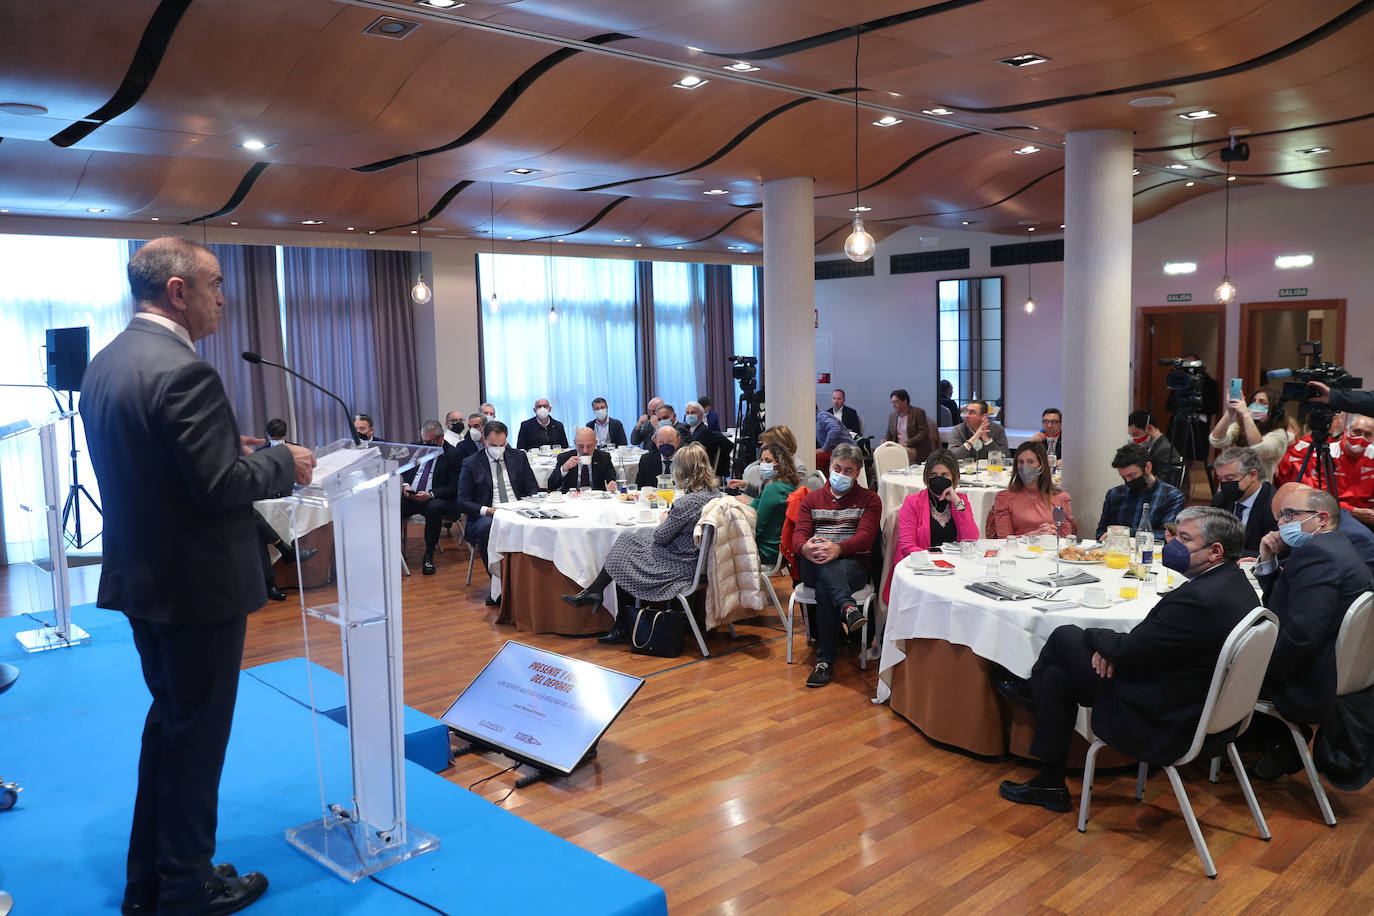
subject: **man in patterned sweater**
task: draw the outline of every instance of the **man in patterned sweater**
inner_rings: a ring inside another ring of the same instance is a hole
[[[860,629],[866,620],[851,595],[870,579],[870,553],[880,525],[881,506],[877,495],[855,483],[862,464],[862,453],[853,444],[836,445],[830,460],[829,480],[825,486],[806,495],[799,505],[793,543],[802,582],[814,590],[816,598],[817,664],[805,684],[816,689],[832,681],[841,626],[847,634]]]

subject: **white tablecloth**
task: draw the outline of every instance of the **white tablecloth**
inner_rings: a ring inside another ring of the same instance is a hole
[[[898,566],[894,574],[879,667],[878,700],[887,700],[892,667],[905,658],[905,640],[911,638],[939,639],[968,647],[980,656],[1001,665],[1020,677],[1027,677],[1051,633],[1059,626],[1070,624],[1127,632],[1144,618],[1159,596],[1152,590],[1100,610],[1079,606],[1064,611],[1046,612],[1033,609],[1044,601],[997,601],[968,590],[965,586],[984,577],[982,562],[961,561],[956,555],[940,554],[957,567],[953,575],[931,576],[916,574],[907,562]],[[1017,559],[1016,576],[1010,580],[1015,585],[1042,588],[1026,581],[1031,576],[1042,577],[1055,571],[1053,558]],[[1123,573],[1101,564],[1071,567],[1065,563],[1064,569],[1076,568],[1096,575],[1112,601],[1117,600]],[[1061,591],[1056,600],[1079,600],[1088,586],[1072,586]],[[983,541],[979,548],[988,548],[997,542]],[[1185,581],[1174,573],[1175,585]]]
[[[626,482],[630,484],[634,483],[640,459],[646,452],[642,449],[628,446],[625,450],[617,449],[609,451],[613,465],[619,469],[623,468]],[[555,467],[556,454],[542,455],[531,451],[529,455],[530,463],[538,484],[543,489],[547,488],[549,478]]]
[[[561,520],[533,519],[520,515],[512,509],[532,507],[535,503],[528,501],[498,506],[489,534],[489,557],[493,570],[504,553],[522,553],[551,561],[560,572],[584,588],[590,585],[600,571],[611,545],[625,532],[658,524],[620,525],[618,521],[634,521],[637,510],[636,504],[613,498],[603,498],[593,493],[575,497],[570,496],[561,502],[541,501],[540,506],[546,509],[557,509],[575,517]],[[500,586],[499,576],[493,576],[492,595],[499,598]]]
[[[296,504],[295,528],[293,532],[291,509],[293,501],[287,498],[255,501],[254,506],[287,545],[317,529],[332,522],[332,514],[330,509],[304,503]],[[280,554],[275,547],[269,546],[269,559],[275,563]]]
[[[889,509],[898,508],[907,496],[925,489],[922,467],[915,468],[890,471],[880,476],[878,494],[885,512]],[[987,485],[970,482],[961,482],[959,489],[969,502],[980,531],[998,493],[1004,488],[1007,477],[1005,473],[998,477],[997,482]]]

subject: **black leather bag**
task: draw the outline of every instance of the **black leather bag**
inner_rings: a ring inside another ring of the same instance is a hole
[[[675,658],[681,654],[688,625],[685,613],[678,610],[658,610],[650,608],[638,608],[631,634],[631,651],[636,654]]]

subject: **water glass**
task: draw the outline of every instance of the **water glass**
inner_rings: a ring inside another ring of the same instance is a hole
[[[1004,541],[1001,548],[1003,557],[1014,557],[1018,549],[1018,539],[1014,536],[1008,536]]]
[[[986,459],[978,459],[976,463],[976,471],[981,474],[987,472],[988,462]]]
[[[960,559],[967,561],[975,561],[978,557],[978,542],[974,540],[960,541]]]
[[[1004,558],[999,561],[1000,578],[1005,581],[1015,578],[1017,567],[1016,559],[1010,559]]]

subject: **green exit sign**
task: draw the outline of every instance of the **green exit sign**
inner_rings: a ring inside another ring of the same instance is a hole
[[[1308,297],[1308,288],[1301,287],[1299,288],[1281,288],[1278,294],[1280,298],[1297,297]]]
[[[1174,293],[1166,295],[1166,302],[1172,303],[1177,302],[1192,302],[1192,295],[1189,293]]]

